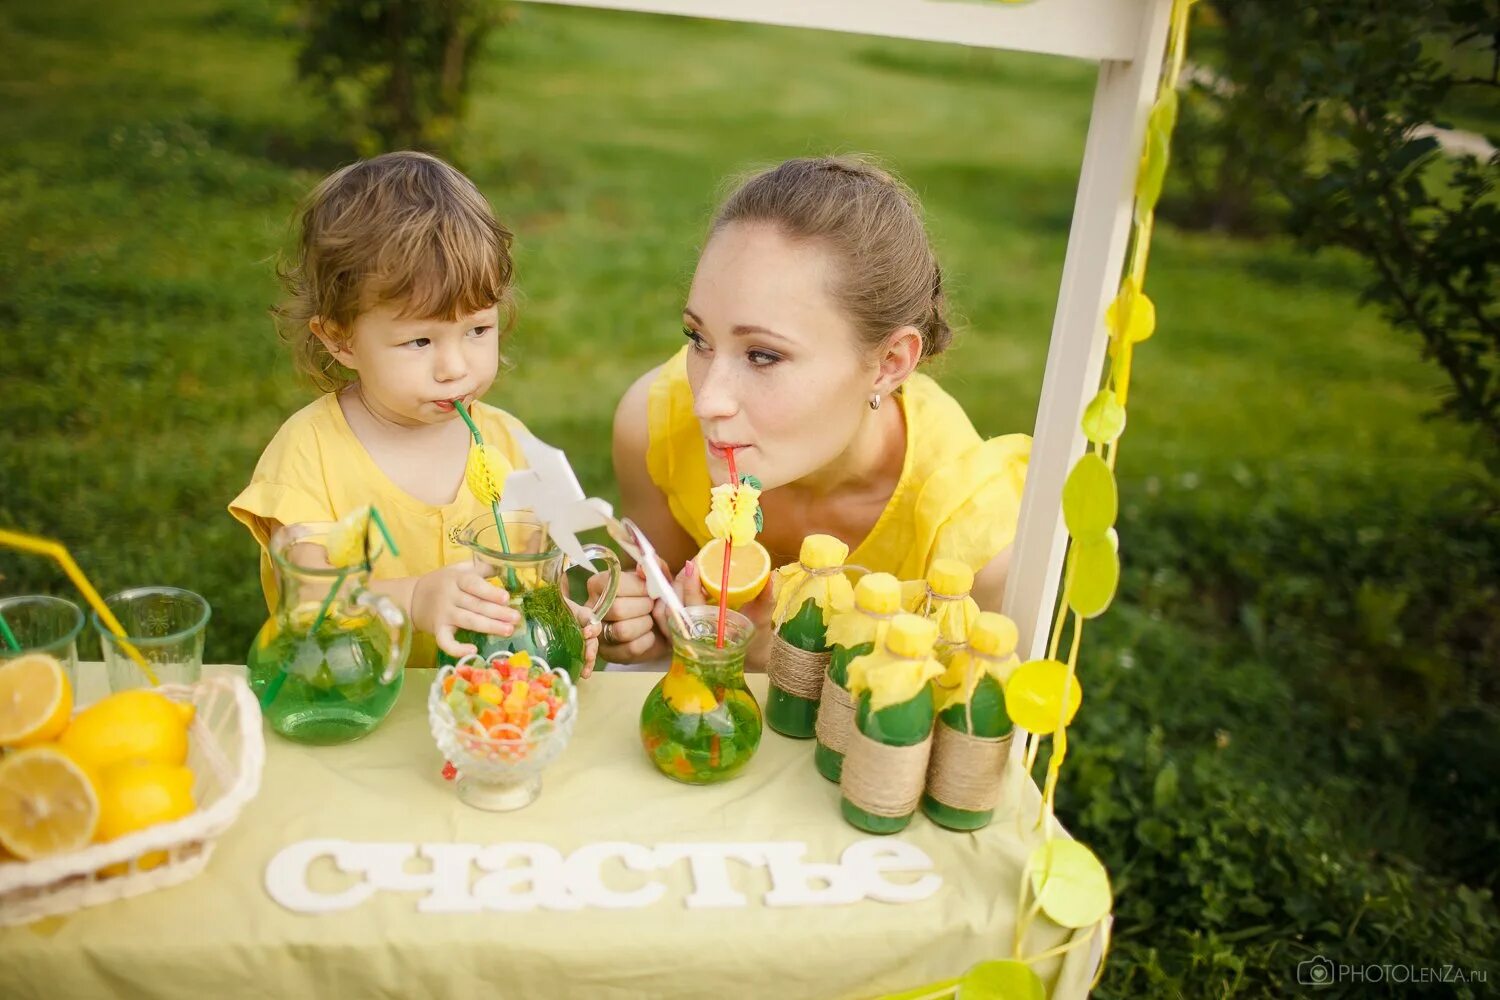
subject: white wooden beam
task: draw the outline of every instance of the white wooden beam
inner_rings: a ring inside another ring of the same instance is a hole
[[[1050,621],[1058,590],[1066,539],[1061,510],[1061,492],[1065,478],[1086,444],[1079,422],[1085,405],[1099,390],[1108,337],[1103,321],[1104,310],[1117,292],[1132,219],[1134,187],[1147,119],[1158,86],[1169,25],[1171,0],[1151,0],[1133,61],[1108,61],[1100,67],[1034,433],[1034,445],[1017,527],[1004,610],[1019,626],[1023,659],[1045,656]],[[1128,559],[1129,539],[1122,539],[1122,549]]]
[[[1011,4],[998,0],[532,0],[552,4],[626,10],[839,31],[1050,54],[1090,60],[1131,60],[1136,56],[1145,14],[1158,8],[1157,0],[1036,0]]]

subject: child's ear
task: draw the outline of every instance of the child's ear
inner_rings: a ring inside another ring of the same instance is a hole
[[[341,365],[351,370],[356,368],[353,353],[349,349],[349,338],[340,336],[335,324],[324,321],[320,316],[314,316],[309,321],[309,329],[319,340],[333,359]]]

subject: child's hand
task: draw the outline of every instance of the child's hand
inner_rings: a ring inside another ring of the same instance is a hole
[[[578,605],[568,599],[564,598],[582,631],[585,641],[584,662],[581,676],[587,679],[593,671],[599,650],[602,625],[587,608]]]
[[[625,664],[641,662],[652,659],[658,652],[659,641],[652,614],[654,600],[648,595],[643,570],[638,566],[634,572],[621,573],[615,600],[604,616],[600,652],[610,662]],[[589,578],[588,587],[591,598],[597,598],[608,584],[608,574],[601,573]],[[670,580],[671,575],[665,563],[660,562],[663,572]]]
[[[416,578],[411,597],[411,615],[414,628],[433,634],[439,648],[457,659],[478,652],[476,645],[456,641],[455,630],[462,629],[491,635],[510,636],[521,619],[521,612],[509,606],[509,593],[489,581],[470,563],[466,562],[448,566]]]

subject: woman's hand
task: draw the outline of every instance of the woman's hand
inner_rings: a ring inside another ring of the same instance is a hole
[[[643,569],[638,566],[635,571],[622,573],[614,602],[605,614],[598,652],[606,661],[625,664],[651,661],[665,656],[665,645],[655,626],[652,613],[654,601],[648,594]],[[608,575],[600,572],[589,579],[588,590],[591,600],[597,599],[607,585]],[[663,573],[670,579],[671,575],[665,564],[660,562]]]
[[[470,561],[448,566],[416,578],[411,589],[410,612],[413,626],[434,636],[439,648],[449,655],[458,658],[479,652],[475,645],[456,641],[455,631],[461,629],[501,636],[510,636],[521,620],[521,612],[509,606],[510,595],[502,588],[487,580]]]

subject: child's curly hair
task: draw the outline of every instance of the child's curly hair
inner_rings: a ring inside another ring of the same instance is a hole
[[[513,320],[511,232],[496,219],[486,199],[462,173],[433,155],[410,151],[390,153],[346,166],[323,180],[306,200],[300,214],[300,233],[294,252],[277,268],[287,296],[273,311],[281,337],[292,347],[297,367],[327,392],[354,380],[354,374],[338,365],[309,327],[311,319],[320,319],[325,335],[347,339],[358,314],[382,303],[400,304],[402,315],[450,320],[498,304],[508,329]]]

